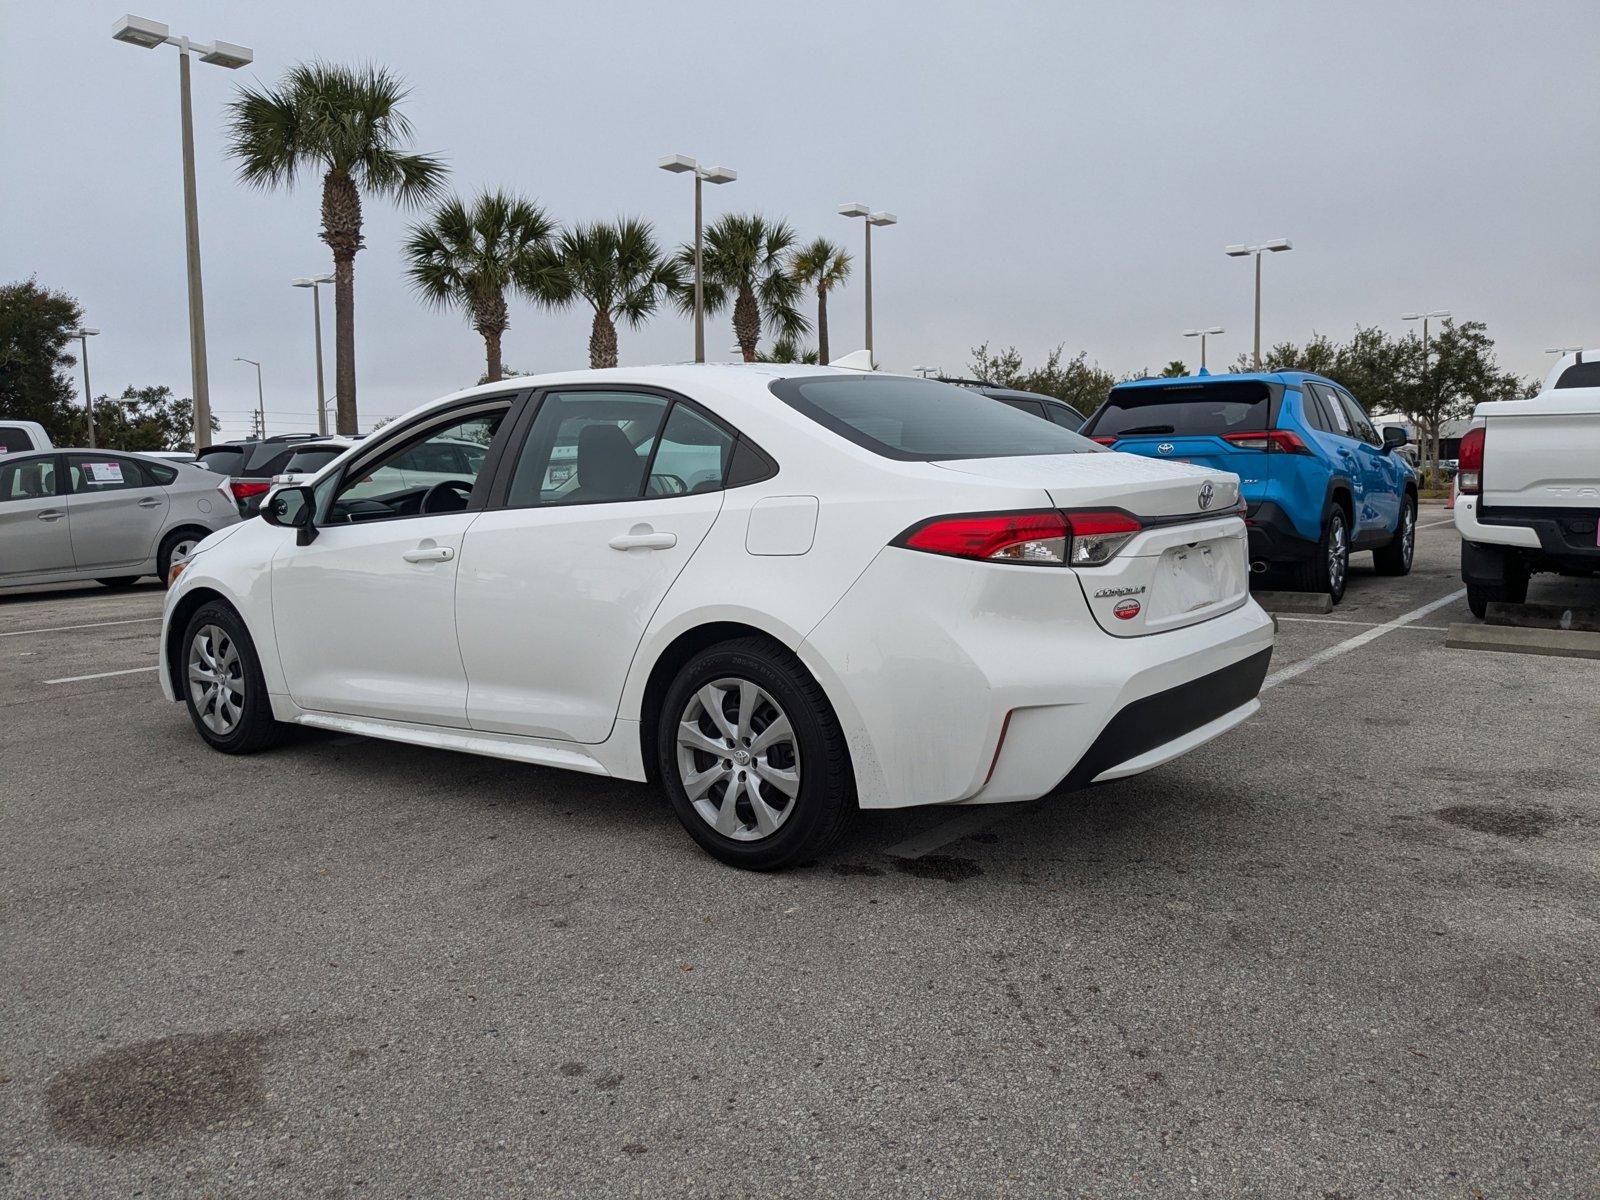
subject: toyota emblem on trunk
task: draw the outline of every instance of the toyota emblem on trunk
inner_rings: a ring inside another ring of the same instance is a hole
[[[1198,502],[1200,510],[1205,510],[1209,508],[1212,503],[1214,496],[1214,489],[1212,483],[1208,481],[1201,486],[1198,495]]]
[[[1162,454],[1169,454],[1174,450],[1174,445],[1169,442],[1164,442],[1157,446],[1158,452]]]

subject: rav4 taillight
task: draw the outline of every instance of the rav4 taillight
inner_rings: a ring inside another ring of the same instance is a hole
[[[269,491],[272,485],[270,480],[245,479],[234,479],[231,483],[231,488],[235,498],[241,500],[254,496],[262,495]]]
[[[1250,449],[1273,453],[1311,454],[1310,450],[1298,435],[1288,430],[1269,430],[1267,431],[1231,433],[1223,435],[1224,440],[1241,449]]]
[[[892,544],[914,550],[969,559],[1025,565],[1058,566],[1095,566],[1107,562],[1143,527],[1137,518],[1119,511],[1064,512],[1043,510],[1029,512],[956,515],[933,518],[915,525],[897,537]]]
[[[1458,470],[1456,481],[1459,493],[1466,495],[1481,495],[1484,448],[1486,429],[1482,426],[1475,426],[1467,430],[1461,441],[1458,454]]]

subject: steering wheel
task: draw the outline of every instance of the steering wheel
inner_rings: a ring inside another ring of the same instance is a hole
[[[462,480],[445,480],[430,487],[424,494],[419,506],[419,513],[460,511],[466,508],[474,485],[470,482]]]
[[[655,494],[664,495],[678,495],[687,492],[688,486],[682,478],[674,474],[664,473],[653,473],[650,478],[651,489]],[[655,492],[658,487],[660,492]]]

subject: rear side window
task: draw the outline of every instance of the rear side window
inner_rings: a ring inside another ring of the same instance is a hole
[[[343,452],[342,448],[329,447],[321,449],[298,451],[291,455],[285,467],[286,473],[310,473],[320,470]]]
[[[198,465],[217,473],[230,476],[237,475],[243,465],[245,454],[245,447],[218,447],[205,449],[199,452],[197,459]]]
[[[803,377],[774,381],[771,391],[800,413],[851,442],[881,456],[904,461],[929,461],[1095,452],[1101,449],[1084,437],[971,390],[931,380],[862,376]]]
[[[1323,432],[1331,433],[1338,432],[1325,407],[1311,387],[1306,385],[1301,393],[1301,405],[1305,419],[1309,425]]]
[[[512,478],[507,504],[512,507],[599,503],[642,498],[650,455],[671,401],[658,395],[620,391],[559,391],[546,394],[523,446]]]
[[[1021,412],[1028,413],[1036,417],[1044,417],[1043,406],[1040,402],[1017,398],[1001,397],[999,401]]]
[[[174,468],[147,462],[140,465],[143,471],[152,478],[155,483],[164,486],[170,485],[175,482],[178,476],[178,472]]]
[[[1333,427],[1331,431],[1347,437],[1355,437],[1349,418],[1336,393],[1328,386],[1315,383],[1308,386],[1313,390],[1320,405],[1331,421]]]
[[[1274,427],[1274,390],[1261,380],[1234,382],[1183,383],[1166,386],[1131,386],[1114,388],[1100,410],[1083,429],[1084,434],[1105,437],[1164,436],[1221,436],[1232,433],[1265,430]]]
[[[1600,359],[1577,363],[1565,369],[1558,378],[1554,386],[1558,389],[1596,387],[1600,387]]]
[[[1075,410],[1063,404],[1050,404],[1045,406],[1049,418],[1057,425],[1073,431],[1079,430],[1084,422],[1084,417]]]

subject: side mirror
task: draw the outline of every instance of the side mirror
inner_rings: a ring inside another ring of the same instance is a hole
[[[318,534],[314,523],[315,507],[315,497],[311,488],[304,486],[290,486],[280,488],[271,493],[260,509],[260,514],[267,523],[275,526],[297,529],[297,545],[308,545]]]
[[[1382,432],[1382,442],[1383,450],[1387,453],[1406,445],[1410,439],[1404,427],[1396,426],[1384,426]]]

